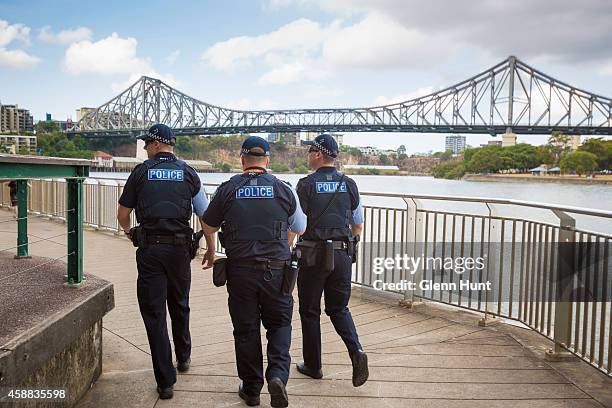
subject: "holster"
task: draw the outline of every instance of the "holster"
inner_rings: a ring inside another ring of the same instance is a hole
[[[292,295],[294,289],[296,284],[299,272],[299,267],[297,249],[293,249],[291,256],[291,259],[286,263],[284,271],[281,291],[283,295],[288,296]]]
[[[192,260],[196,257],[198,249],[199,249],[199,243],[201,239],[204,234],[203,230],[201,230],[196,233],[193,234],[192,241],[190,245],[190,256]]]
[[[220,287],[225,285],[227,280],[227,258],[217,258],[213,263],[213,283],[216,287]]]
[[[360,237],[361,236],[357,235],[349,240],[348,253],[352,260],[352,263],[356,263],[358,258],[358,253]]]
[[[129,236],[132,242],[134,247],[137,247],[144,246],[146,242],[146,234],[142,226],[131,227],[129,234]]]

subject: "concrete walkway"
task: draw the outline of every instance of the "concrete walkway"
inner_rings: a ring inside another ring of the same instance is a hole
[[[427,305],[413,313],[392,303],[368,298],[356,289],[350,305],[364,349],[369,353],[371,379],[361,388],[353,388],[350,381],[351,365],[343,344],[335,333],[326,315],[322,316],[324,380],[313,380],[300,375],[293,366],[288,388],[291,407],[485,407],[612,407],[612,380],[580,360],[551,364],[543,360],[543,351],[551,344],[532,331],[505,324],[485,328],[477,327],[478,315]],[[85,271],[113,282],[115,289],[116,308],[104,318],[103,374],[78,407],[211,407],[244,406],[237,395],[238,379],[236,373],[231,321],[227,309],[227,294],[224,288],[214,288],[209,271],[201,271],[198,259],[192,263],[191,324],[193,343],[192,367],[188,374],[179,375],[174,400],[162,401],[157,398],[146,336],[137,305],[135,251],[127,239],[103,232],[85,231]],[[55,258],[65,254],[65,236],[51,240],[32,244],[30,250],[32,254]],[[65,232],[65,225],[34,217],[29,224],[31,234],[44,238]],[[291,354],[296,362],[301,356],[301,333],[296,297]],[[0,249],[14,246],[15,235],[0,233]],[[262,393],[262,407],[269,406],[269,397]],[[9,212],[0,211],[0,221],[10,218]],[[15,224],[3,223],[3,230],[16,229]]]

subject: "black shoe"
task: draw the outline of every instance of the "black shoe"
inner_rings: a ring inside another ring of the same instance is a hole
[[[247,406],[256,406],[260,405],[260,397],[246,394],[243,390],[243,386],[242,382],[239,386],[239,394],[240,398],[244,400]]]
[[[351,358],[353,369],[352,382],[354,387],[358,387],[364,384],[367,380],[369,376],[368,363],[367,357],[366,353],[361,350],[359,350],[350,356]]]
[[[271,398],[271,406],[275,408],[279,407],[281,408],[288,407],[288,397],[285,385],[280,378],[276,377],[268,381],[268,390],[270,394]]]
[[[158,394],[160,399],[169,399],[173,398],[173,386],[166,387],[162,387],[164,388],[158,386],[157,389]]]
[[[303,361],[296,363],[296,367],[298,371],[299,372],[314,379],[321,379],[323,376],[322,370],[320,369],[316,371],[311,369],[307,367]]]
[[[177,362],[177,370],[182,373],[184,373],[188,371],[190,367],[191,358],[190,360],[190,358],[183,362]]]

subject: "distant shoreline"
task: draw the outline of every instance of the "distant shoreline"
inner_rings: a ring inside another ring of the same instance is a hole
[[[533,182],[554,183],[577,184],[589,185],[590,184],[597,184],[612,185],[612,177],[600,176],[590,179],[574,176],[557,176],[553,175],[537,176],[522,174],[518,175],[514,174],[467,174],[461,178],[466,181],[484,181],[507,182]]]

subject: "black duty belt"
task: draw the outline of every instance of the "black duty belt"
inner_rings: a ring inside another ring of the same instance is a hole
[[[333,249],[338,250],[344,249],[348,249],[348,245],[349,245],[347,241],[332,241],[333,243]],[[326,241],[322,240],[316,241],[303,240],[305,241],[300,241],[303,242],[312,243],[313,246],[323,245]]]
[[[229,260],[229,265],[232,266],[244,267],[257,270],[268,271],[272,269],[280,269],[285,267],[287,261],[273,260],[233,260]]]
[[[155,244],[183,245],[185,245],[191,242],[188,236],[164,235],[151,235],[147,234],[146,239],[146,243],[150,245]]]

